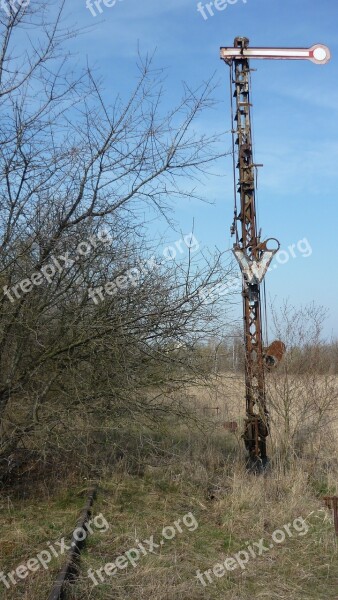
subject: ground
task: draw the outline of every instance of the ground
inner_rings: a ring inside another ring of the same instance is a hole
[[[250,600],[254,599],[317,600],[338,600],[338,554],[331,513],[323,505],[323,494],[338,492],[334,471],[309,470],[308,459],[289,462],[287,469],[276,460],[265,477],[252,475],[245,471],[239,433],[226,431],[223,426],[225,416],[236,418],[236,412],[223,410],[209,417],[210,407],[221,404],[222,398],[209,395],[206,390],[198,390],[192,400],[201,414],[198,425],[168,420],[166,431],[161,432],[143,428],[130,430],[128,450],[100,476],[98,497],[94,507],[92,532],[82,557],[79,581],[69,590],[72,600],[138,599],[167,600]],[[1,570],[7,574],[52,546],[60,548],[57,544],[64,536],[68,542],[92,482],[73,477],[67,482],[59,483],[50,494],[47,489],[31,490],[26,500],[2,491],[0,506],[1,542],[0,558]],[[45,599],[64,560],[63,554],[8,589],[0,582],[1,598],[33,600]]]

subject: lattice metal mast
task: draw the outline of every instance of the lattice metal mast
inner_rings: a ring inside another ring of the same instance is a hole
[[[314,46],[310,49],[288,49],[248,48],[249,39],[238,37],[234,43],[234,48],[221,48],[221,58],[230,65],[232,93],[236,100],[236,109],[233,118],[233,132],[236,136],[238,178],[237,193],[240,204],[240,214],[235,207],[235,215],[232,231],[236,238],[233,251],[239,263],[243,277],[243,307],[245,350],[246,422],[243,436],[249,455],[250,466],[257,468],[265,467],[268,461],[266,446],[266,439],[269,434],[269,416],[266,399],[265,378],[265,367],[277,364],[286,348],[282,342],[274,342],[267,351],[263,347],[260,285],[274,255],[279,250],[279,242],[273,238],[262,242],[257,227],[255,188],[255,170],[258,165],[254,165],[250,106],[250,73],[249,58],[298,59],[307,59],[322,65],[330,59],[330,53],[327,47],[320,45]]]
[[[240,264],[243,275],[243,303],[245,354],[245,379],[246,417],[244,439],[252,464],[260,460],[263,466],[267,463],[266,440],[269,433],[269,417],[266,400],[265,377],[263,350],[260,286],[261,281],[274,253],[278,250],[280,244],[271,252],[266,253],[266,244],[262,244],[257,230],[255,188],[255,167],[253,157],[252,136],[250,106],[250,73],[249,60],[243,56],[235,61],[234,68],[232,75],[233,94],[236,100],[236,109],[234,117],[233,129],[236,133],[238,184],[237,190],[240,202],[240,212],[238,216],[235,211],[235,218],[232,230],[236,235],[236,243],[234,247],[234,253]],[[244,38],[237,38],[234,45],[244,51],[250,41]],[[266,266],[255,274],[249,273],[246,267],[251,264],[261,266],[262,262]],[[240,223],[240,235],[238,229],[236,220]]]

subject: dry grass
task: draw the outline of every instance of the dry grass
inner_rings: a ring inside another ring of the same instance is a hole
[[[102,511],[111,526],[108,533],[95,535],[91,540],[83,561],[82,576],[74,591],[74,598],[103,600],[113,597],[119,599],[153,598],[157,600],[183,600],[205,598],[209,599],[248,600],[255,598],[284,598],[290,600],[318,600],[337,599],[338,581],[337,551],[330,516],[314,493],[306,475],[300,467],[284,475],[275,473],[266,478],[258,478],[244,473],[237,464],[232,473],[215,475],[213,481],[203,464],[197,462],[189,466],[182,463],[145,474],[142,478],[121,473],[113,478],[105,485],[97,510]],[[196,580],[196,569],[205,570],[246,548],[246,543],[270,539],[274,531],[298,517],[306,519],[309,526],[309,532],[303,538],[297,534],[261,557],[251,560],[243,572],[239,569],[220,579],[213,578],[214,582],[205,588]],[[96,570],[134,546],[137,540],[147,539],[153,534],[158,541],[163,526],[170,525],[191,510],[199,524],[198,530],[179,534],[152,555],[142,557],[137,566],[120,571],[113,577],[104,575],[105,581],[95,588],[86,574],[89,568]],[[196,470],[199,475],[198,482],[192,470]]]
[[[262,599],[303,600],[338,600],[338,556],[331,515],[323,506],[322,495],[327,492],[338,493],[336,462],[338,443],[329,449],[330,461],[325,461],[325,445],[322,439],[321,458],[313,457],[312,463],[307,455],[291,462],[286,470],[277,460],[265,478],[249,475],[243,468],[244,458],[240,432],[237,436],[224,431],[223,421],[243,419],[243,383],[240,378],[223,377],[217,389],[194,389],[191,404],[200,418],[198,426],[187,425],[173,417],[168,420],[165,433],[144,428],[120,431],[114,443],[126,450],[116,466],[107,464],[95,512],[102,512],[110,525],[108,533],[94,533],[83,556],[80,579],[70,592],[73,600],[139,599],[170,600],[243,600]],[[84,496],[59,490],[57,497],[13,502],[7,497],[1,497],[1,569],[7,572],[45,548],[47,542],[57,540],[71,531]],[[142,557],[137,566],[121,570],[113,577],[105,576],[105,581],[95,588],[86,573],[89,568],[97,570],[134,546],[151,535],[159,540],[163,526],[170,525],[191,511],[200,526],[194,531],[185,530],[153,553]],[[245,549],[247,542],[271,541],[271,534],[298,517],[306,519],[310,529],[305,536],[294,535],[261,556],[251,559],[243,571],[238,568],[204,588],[196,579],[196,569],[204,571]],[[12,590],[1,589],[4,599],[43,600],[60,565],[55,559],[50,572],[40,571]],[[205,410],[205,406],[220,406],[219,416]],[[80,490],[72,480],[71,489]]]
[[[84,504],[84,497],[82,490],[74,488],[70,491],[64,488],[57,491],[56,496],[48,497],[47,490],[43,499],[37,495],[25,500],[12,499],[4,494],[0,495],[0,519],[1,533],[0,556],[0,570],[6,574],[14,570],[20,565],[25,565],[29,559],[36,558],[37,554],[48,549],[48,541],[57,548],[59,547],[54,544],[65,536],[69,540],[80,509]],[[65,555],[51,560],[49,570],[41,568],[22,581],[16,576],[18,583],[7,590],[4,584],[0,582],[0,597],[9,600],[46,598],[46,593],[51,587],[56,575],[65,561]]]

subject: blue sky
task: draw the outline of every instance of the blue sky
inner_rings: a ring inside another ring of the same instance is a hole
[[[338,336],[337,307],[338,283],[336,262],[338,233],[335,212],[338,196],[337,184],[338,164],[338,105],[337,48],[338,4],[332,0],[239,0],[221,12],[214,9],[214,16],[205,20],[197,10],[197,0],[118,0],[114,7],[103,7],[103,14],[94,18],[83,0],[70,0],[66,9],[66,21],[90,28],[71,43],[79,64],[87,59],[104,77],[107,96],[113,97],[119,92],[126,95],[135,82],[138,42],[143,53],[156,49],[156,65],[167,69],[168,103],[180,98],[183,80],[196,84],[214,73],[220,84],[216,92],[219,105],[204,118],[203,126],[208,130],[229,131],[231,126],[229,109],[228,68],[219,58],[219,46],[232,44],[237,35],[248,36],[252,46],[283,46],[308,47],[320,42],[329,46],[332,53],[331,62],[323,67],[304,61],[256,61],[252,66],[258,70],[253,75],[253,112],[256,162],[265,164],[259,171],[258,194],[260,222],[265,237],[277,237],[290,256],[288,261],[269,273],[266,281],[268,293],[278,303],[287,297],[296,305],[314,301],[327,307],[330,313],[325,334]],[[210,177],[204,186],[204,194],[213,204],[182,201],[176,208],[176,217],[183,230],[189,231],[194,217],[196,238],[211,251],[214,246],[226,250],[232,246],[229,231],[233,213],[232,166],[230,155],[217,166],[217,171],[222,177]],[[313,252],[307,258],[296,246],[305,237]],[[287,248],[292,244],[296,245],[293,258]],[[228,133],[225,149],[230,149],[231,139]]]

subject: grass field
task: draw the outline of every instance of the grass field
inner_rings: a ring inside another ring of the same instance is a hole
[[[225,377],[216,393],[205,388],[192,390],[190,401],[199,417],[195,425],[169,417],[164,431],[152,431],[143,427],[121,430],[111,443],[125,448],[124,454],[113,464],[107,464],[100,481],[100,490],[94,513],[103,515],[110,528],[105,531],[94,531],[83,555],[80,578],[70,591],[72,600],[138,599],[171,600],[225,599],[230,600],[274,599],[297,600],[338,600],[338,555],[331,514],[323,505],[322,495],[338,493],[336,462],[337,455],[326,456],[324,451],[310,463],[308,454],[292,460],[285,469],[278,459],[273,462],[270,472],[265,477],[248,474],[243,467],[244,455],[239,433],[231,434],[224,429],[223,422],[242,417],[242,380]],[[67,485],[65,481],[52,496],[46,489],[23,500],[2,493],[0,504],[1,544],[0,565],[6,574],[64,536],[68,539],[83,504],[88,483],[73,476]],[[35,600],[47,598],[51,583],[63,561],[63,556],[52,560],[48,570],[40,569],[8,590],[0,581],[1,598]],[[126,557],[133,548],[140,548],[134,565]],[[117,560],[120,566],[105,573],[104,567]],[[220,405],[219,415],[209,409]],[[226,559],[231,569],[222,568]],[[159,547],[150,547],[152,538]],[[198,578],[207,570],[210,574]],[[171,538],[166,540],[163,531]]]

